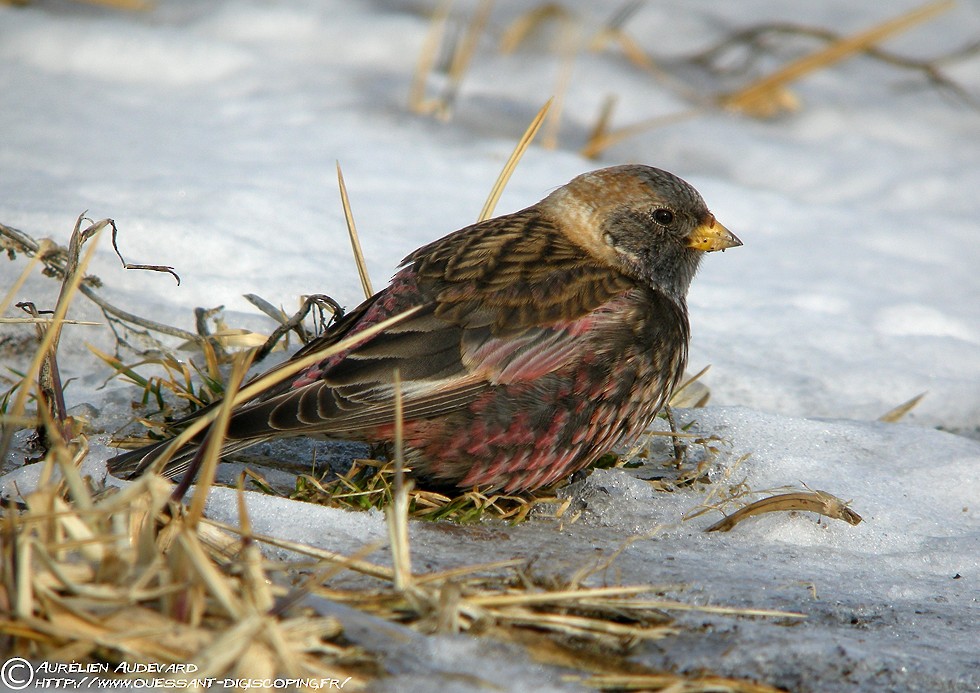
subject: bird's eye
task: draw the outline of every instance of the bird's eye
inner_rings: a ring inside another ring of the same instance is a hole
[[[674,215],[671,210],[663,208],[657,208],[652,214],[654,221],[663,226],[669,226],[674,220]]]

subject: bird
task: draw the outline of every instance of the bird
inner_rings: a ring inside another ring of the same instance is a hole
[[[403,260],[388,286],[364,301],[289,359],[313,358],[316,363],[238,405],[232,410],[221,454],[273,439],[298,435],[390,444],[396,436],[395,390],[401,389],[404,460],[414,476],[438,486],[514,492],[532,491],[572,475],[617,447],[632,444],[652,422],[684,375],[690,334],[686,295],[704,254],[742,245],[741,241],[716,219],[693,186],[665,170],[631,163],[583,173],[525,209],[472,224],[415,250]],[[167,440],[115,456],[107,466],[116,477],[134,478],[154,466],[171,441]],[[202,434],[171,456],[162,472],[173,479],[187,469]],[[412,314],[358,341],[357,334],[410,309]],[[315,355],[344,341],[350,345],[317,361]]]

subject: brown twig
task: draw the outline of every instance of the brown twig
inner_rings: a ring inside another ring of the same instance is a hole
[[[293,316],[284,321],[281,311],[270,312],[267,308],[273,308],[265,300],[253,294],[248,294],[244,297],[265,313],[281,323],[270,335],[264,344],[257,351],[254,359],[257,363],[266,357],[285,334],[291,330],[295,331],[304,344],[310,341],[311,337],[307,332],[302,323],[311,310],[315,305],[321,312],[321,322],[325,323],[325,327],[329,325],[322,317],[323,310],[329,309],[332,315],[331,322],[335,321],[344,315],[344,309],[340,304],[329,296],[322,294],[316,294],[305,298],[301,307]]]
[[[123,265],[124,269],[128,269],[145,270],[163,272],[171,274],[175,279],[179,287],[181,281],[179,276],[171,266],[136,264],[131,264],[126,262],[118,248],[117,241],[117,228],[113,222],[112,227],[111,241],[113,249]]]
[[[89,287],[83,284],[79,287],[80,292],[99,307],[107,317],[112,316],[119,321],[147,329],[151,331],[176,337],[186,341],[196,343],[200,341],[200,337],[192,332],[176,327],[157,322],[125,311],[107,302]]]
[[[704,530],[708,532],[722,531],[726,532],[732,529],[741,521],[754,515],[771,512],[805,511],[817,513],[833,519],[842,520],[852,525],[857,525],[862,521],[862,517],[848,507],[846,502],[826,492],[818,491],[800,491],[781,494],[758,500],[725,517]]]

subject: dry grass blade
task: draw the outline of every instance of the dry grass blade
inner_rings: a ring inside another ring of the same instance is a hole
[[[588,158],[596,158],[606,149],[625,140],[653,129],[676,123],[691,118],[699,116],[706,111],[702,107],[660,116],[656,116],[614,131],[602,132],[590,139],[580,151],[581,155]]]
[[[580,49],[581,43],[581,31],[577,23],[565,23],[563,26],[561,44],[559,50],[561,58],[561,64],[556,81],[553,98],[554,106],[542,137],[542,146],[548,149],[556,149],[558,145],[558,139],[565,96],[571,83],[575,59]]]
[[[803,619],[807,617],[804,613],[780,610],[728,607],[705,605],[691,604],[674,600],[666,600],[662,599],[654,600],[635,599],[629,601],[628,605],[638,609],[655,609],[665,611],[682,611],[706,613],[731,616],[757,617],[779,619]],[[617,601],[610,600],[605,605],[614,606],[621,604]],[[596,599],[596,603],[604,603]],[[652,585],[647,591],[653,590]]]
[[[491,218],[497,203],[510,178],[517,166],[520,160],[539,130],[552,104],[553,99],[549,99],[538,112],[526,130],[505,164],[494,185],[478,217],[478,222]]]
[[[238,348],[239,349],[249,349],[263,346],[267,341],[268,336],[242,328],[228,328],[226,327],[210,333],[209,337],[223,348],[228,349]]]
[[[783,512],[802,511],[813,512],[834,519],[842,520],[852,525],[858,525],[862,520],[861,516],[849,508],[846,502],[826,492],[817,490],[804,492],[800,491],[776,495],[756,501],[746,506],[708,527],[703,531],[710,532],[718,531],[727,532],[734,528],[739,522],[752,516],[770,512]]]
[[[434,99],[428,101],[425,97],[426,84],[436,62],[440,45],[444,36],[451,7],[454,0],[442,0],[432,15],[430,22],[430,28],[422,47],[413,77],[409,93],[409,109],[414,112],[426,115],[439,108],[441,101]]]
[[[542,613],[517,609],[507,609],[493,613],[498,620],[515,625],[522,625],[544,630],[551,630],[568,636],[589,638],[610,646],[617,646],[617,640],[632,644],[642,640],[659,640],[677,632],[666,624],[643,628],[633,624],[622,624],[610,619],[575,615]]]
[[[275,306],[265,299],[253,293],[247,293],[242,296],[263,313],[274,320],[281,325],[285,323],[289,318],[283,309]]]
[[[396,590],[403,591],[413,586],[411,563],[408,524],[408,516],[410,483],[404,478],[403,417],[403,405],[400,374],[397,367],[394,372],[394,418],[395,422],[394,439],[394,460],[395,468],[393,502],[384,510],[388,527],[394,573],[394,585]]]
[[[796,99],[784,88],[789,84],[812,72],[826,67],[864,50],[890,36],[906,30],[952,8],[955,4],[953,0],[942,0],[923,5],[861,32],[839,39],[822,49],[794,61],[772,74],[757,81],[734,93],[721,96],[718,101],[722,107],[756,117],[771,117],[785,110],[792,110]]]
[[[187,479],[197,477],[197,484],[187,512],[187,522],[190,527],[195,527],[203,515],[206,499],[214,480],[221,455],[226,433],[233,410],[235,396],[246,375],[251,362],[251,351],[236,355],[233,362],[232,371],[227,382],[225,397],[218,409],[217,417],[209,429],[206,440],[201,452],[202,460],[200,474],[194,474],[192,469],[186,474]]]
[[[451,106],[459,87],[479,44],[479,39],[487,24],[494,4],[494,0],[480,0],[471,20],[468,25],[462,39],[459,43],[452,59],[449,70],[449,84],[445,100],[446,106]]]
[[[620,597],[652,591],[653,587],[649,585],[631,586],[608,587],[602,588],[585,588],[544,592],[527,592],[507,594],[495,594],[479,595],[469,598],[469,602],[486,607],[523,606],[549,604],[571,601],[580,601],[602,597],[616,596]]]
[[[895,423],[899,421],[915,407],[917,406],[927,393],[923,392],[887,412],[877,419],[878,421],[888,423]]]
[[[603,102],[597,119],[587,138],[587,143],[591,143],[605,136],[608,132],[610,127],[612,115],[616,104],[617,99],[615,95],[610,94],[606,96]]]
[[[703,368],[697,373],[683,381],[671,394],[669,401],[670,406],[680,408],[696,408],[705,406],[710,398],[710,389],[699,380],[711,368],[710,364]]]
[[[318,560],[337,564],[347,569],[372,577],[389,581],[394,579],[393,569],[360,559],[347,556],[301,543],[262,534],[249,533],[249,539],[280,549],[286,550]],[[241,528],[205,517],[204,523],[212,526],[222,531],[237,534],[243,534]]]
[[[357,233],[341,168],[338,161],[337,166],[338,182],[350,240],[358,272],[365,298],[370,298],[374,293]]]
[[[476,573],[493,571],[505,568],[516,568],[525,564],[527,559],[519,558],[507,559],[488,563],[468,565],[443,571],[435,572],[416,577],[417,584],[432,583],[444,583],[468,575]]]
[[[644,0],[632,0],[622,6],[606,24],[598,29],[590,41],[588,47],[593,52],[602,52],[610,42],[614,42],[619,45],[626,58],[634,65],[648,72],[657,80],[689,100],[697,103],[703,100],[697,90],[690,87],[682,80],[674,77],[654,60],[624,29],[625,23],[644,5]]]
[[[667,75],[657,64],[639,45],[636,41],[620,28],[612,27],[602,27],[590,41],[588,46],[591,51],[598,52],[604,50],[607,44],[611,42],[618,43],[627,59],[636,66],[651,72],[664,81],[668,81]]]

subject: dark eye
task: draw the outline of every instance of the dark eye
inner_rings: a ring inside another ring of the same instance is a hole
[[[674,215],[671,210],[663,208],[655,209],[652,215],[654,221],[663,226],[669,226],[674,220]]]

